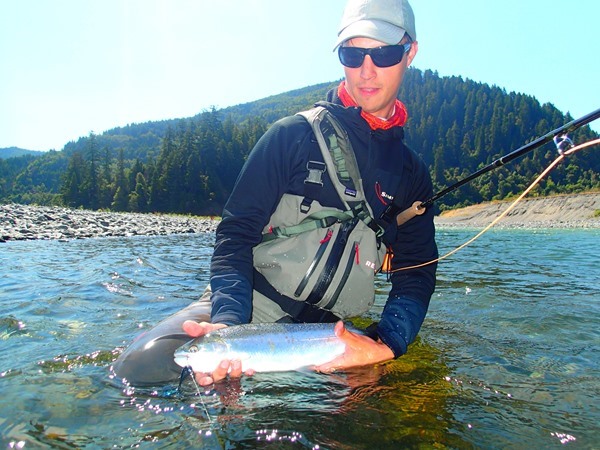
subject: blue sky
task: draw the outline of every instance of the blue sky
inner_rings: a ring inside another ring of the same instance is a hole
[[[132,123],[192,116],[213,106],[219,108],[247,102],[310,85],[340,79],[344,74],[332,48],[346,0],[0,0],[0,147],[14,146],[36,150],[61,149],[69,141]],[[436,71],[441,75],[456,75],[536,97],[542,103],[549,102],[576,118],[600,108],[600,47],[597,32],[600,3],[596,0],[576,0],[569,2],[554,0],[412,0],[420,49],[413,66]],[[600,132],[599,120],[592,127]]]

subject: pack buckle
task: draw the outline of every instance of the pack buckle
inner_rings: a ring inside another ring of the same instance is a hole
[[[326,171],[326,167],[325,163],[316,161],[309,161],[306,166],[309,173],[307,177],[304,181],[305,185],[306,183],[317,184],[323,187],[322,174]]]

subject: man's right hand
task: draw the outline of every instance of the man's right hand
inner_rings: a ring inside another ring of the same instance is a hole
[[[224,379],[228,376],[232,378],[239,378],[242,374],[242,363],[238,360],[222,360],[212,373],[195,373],[195,378],[198,384],[202,386],[207,386]],[[213,331],[227,327],[225,324],[214,324],[207,322],[196,322],[191,320],[187,320],[182,325],[183,331],[194,338],[206,335]],[[245,375],[252,375],[255,371],[248,370]]]

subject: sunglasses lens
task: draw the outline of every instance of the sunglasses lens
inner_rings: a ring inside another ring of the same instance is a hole
[[[365,53],[360,48],[352,47],[339,47],[339,57],[340,61],[344,66],[352,68],[357,68],[361,66],[364,60]]]
[[[376,48],[371,50],[371,57],[375,65],[383,68],[392,66],[397,64],[401,62],[404,54],[404,47],[399,45],[395,45],[393,46],[388,46]]]

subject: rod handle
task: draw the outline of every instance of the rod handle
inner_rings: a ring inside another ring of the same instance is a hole
[[[426,210],[426,208],[421,206],[424,203],[421,201],[417,201],[412,204],[412,206],[406,209],[397,215],[396,220],[398,226],[399,226],[407,222],[414,217],[418,215],[422,215]]]

